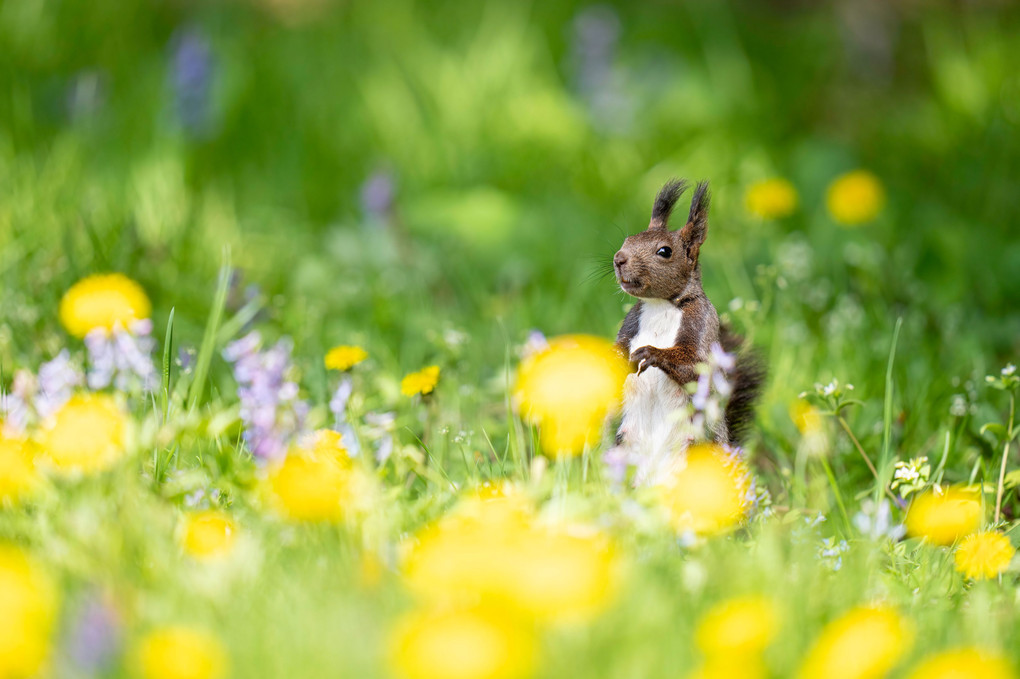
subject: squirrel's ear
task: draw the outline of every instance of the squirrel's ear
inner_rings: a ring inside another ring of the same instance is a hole
[[[680,231],[680,237],[687,250],[688,258],[696,261],[701,244],[705,241],[707,234],[707,220],[710,201],[710,195],[707,181],[697,183],[692,200],[689,216],[686,224]]]
[[[668,181],[659,192],[654,202],[651,218],[648,229],[652,230],[659,229],[666,230],[669,218],[676,203],[687,187],[687,181],[675,178]]]

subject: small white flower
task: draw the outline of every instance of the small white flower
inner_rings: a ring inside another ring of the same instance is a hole
[[[1010,363],[1002,369],[1001,374],[1004,376],[1009,376],[1013,375],[1016,371],[1016,367],[1014,364]]]

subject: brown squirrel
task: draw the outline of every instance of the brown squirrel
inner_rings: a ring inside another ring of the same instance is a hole
[[[685,385],[698,380],[697,364],[708,362],[715,344],[728,354],[740,351],[744,340],[719,322],[718,314],[702,288],[699,253],[707,235],[707,220],[710,198],[707,181],[696,184],[686,225],[671,232],[667,223],[677,201],[688,186],[684,180],[671,180],[660,190],[654,202],[649,226],[646,231],[627,237],[612,261],[621,290],[639,299],[626,316],[618,335],[617,346],[637,366],[625,385],[623,415],[616,442],[640,460],[639,473],[646,480],[666,467],[693,441],[706,434],[693,428],[691,400]],[[707,423],[709,439],[736,446],[753,418],[755,404],[765,377],[764,369],[754,354],[741,350],[729,376],[731,394],[722,417]]]

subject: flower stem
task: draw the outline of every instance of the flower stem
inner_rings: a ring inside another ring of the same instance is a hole
[[[869,469],[875,478],[877,484],[882,482],[877,470],[874,465],[845,420],[842,415],[837,415],[837,420],[841,426],[853,443],[855,447],[866,463]],[[889,489],[883,486],[883,490],[890,498],[896,505],[896,498]]]
[[[1004,481],[1008,459],[1011,440],[1013,433],[1013,428],[1015,409],[1015,394],[1010,394],[1010,411],[1004,446],[1000,471],[997,487],[995,512],[994,517],[994,522],[998,523],[1000,518],[1003,494],[1004,494]]]

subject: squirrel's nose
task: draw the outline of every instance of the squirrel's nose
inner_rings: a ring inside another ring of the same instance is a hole
[[[614,265],[618,268],[624,265],[627,261],[627,256],[621,251],[615,254],[613,261],[614,261]]]

